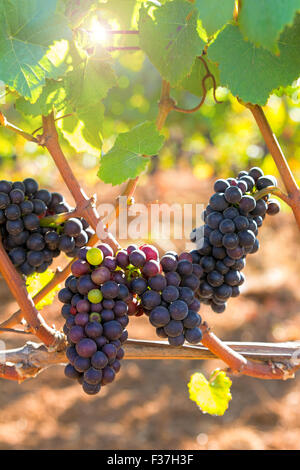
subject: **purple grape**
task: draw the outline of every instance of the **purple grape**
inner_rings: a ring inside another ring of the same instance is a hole
[[[81,374],[70,364],[68,364],[65,368],[64,372],[66,377],[72,379],[77,379],[79,378]]]
[[[185,337],[188,342],[192,344],[198,344],[202,339],[202,333],[200,329],[196,327],[193,328],[185,330]]]
[[[116,360],[115,359],[117,355],[117,349],[115,345],[110,343],[108,343],[102,347],[102,353],[104,353],[107,357],[109,361],[114,360]]]
[[[97,285],[101,285],[106,282],[110,280],[111,274],[110,270],[106,267],[105,266],[101,266],[92,272],[91,277],[92,281]]]
[[[86,338],[82,338],[76,345],[76,350],[79,355],[83,357],[91,357],[97,350],[97,344],[92,339]]]
[[[85,334],[90,338],[94,339],[102,335],[103,329],[102,325],[100,323],[96,322],[88,322],[85,326]]]
[[[102,372],[101,370],[90,367],[89,369],[84,372],[84,381],[89,384],[92,385],[96,385],[100,383],[102,379]]]
[[[108,366],[106,366],[103,370],[103,372],[101,384],[104,385],[105,385],[112,382],[115,378],[115,373],[114,369]]]
[[[170,319],[170,314],[167,308],[166,308],[162,306],[158,306],[152,310],[150,315],[149,318],[151,324],[156,327],[163,327],[167,325],[169,323]]]
[[[108,363],[108,358],[106,354],[105,355],[102,351],[98,351],[92,356],[91,361],[92,366],[96,369],[103,369]]]
[[[110,321],[104,324],[103,329],[104,336],[108,339],[111,340],[119,339],[121,337],[123,330],[123,329],[119,322],[112,320],[114,321]]]
[[[77,343],[84,338],[85,338],[85,334],[83,329],[81,326],[77,325],[74,326],[73,325],[69,332],[69,335],[68,335],[70,339],[73,343]]]

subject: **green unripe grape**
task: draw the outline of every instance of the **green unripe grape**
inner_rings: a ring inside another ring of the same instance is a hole
[[[96,304],[101,302],[103,298],[102,292],[98,289],[92,289],[88,294],[88,300],[92,303]]]
[[[92,312],[89,316],[89,321],[92,322],[97,322],[101,323],[101,316],[100,314],[96,312]]]
[[[99,248],[90,248],[92,249],[88,250],[86,257],[87,260],[90,265],[97,266],[101,264],[104,258],[103,253]]]

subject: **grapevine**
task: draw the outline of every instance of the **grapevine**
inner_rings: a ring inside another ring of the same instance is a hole
[[[292,377],[300,365],[292,362],[294,348],[285,349],[284,361],[274,346],[270,345],[272,360],[262,352],[258,362],[254,360],[249,346],[244,350],[220,340],[200,314],[202,304],[209,305],[215,313],[223,313],[232,298],[239,296],[247,254],[255,254],[259,248],[258,236],[265,217],[280,212],[278,197],[291,207],[300,229],[300,189],[262,108],[272,92],[280,87],[288,94],[288,88],[299,76],[300,62],[293,52],[299,49],[300,16],[297,8],[288,1],[286,20],[278,21],[273,11],[266,32],[253,19],[260,11],[258,6],[234,2],[216,17],[212,10],[216,2],[195,2],[184,0],[137,3],[133,23],[137,29],[115,28],[108,21],[103,31],[107,42],[100,47],[93,38],[96,2],[54,1],[50,4],[13,0],[9,5],[0,5],[1,18],[7,18],[1,29],[1,42],[8,55],[0,53],[0,79],[17,112],[27,117],[40,119],[42,124],[30,134],[8,119],[5,104],[0,114],[0,123],[4,132],[17,139],[24,139],[49,154],[74,200],[74,207],[68,204],[60,193],[40,188],[38,182],[30,175],[22,181],[0,180],[0,270],[20,309],[0,325],[0,333],[34,334],[43,344],[7,352],[7,360],[0,366],[0,377],[20,381],[36,375],[49,364],[66,362],[65,375],[78,381],[87,394],[95,394],[114,380],[128,349],[131,357],[148,358],[155,350],[159,357],[219,357],[228,367],[229,372],[265,379],[284,379]],[[80,153],[89,151],[101,156],[98,176],[103,182],[115,185],[127,183],[121,195],[127,198],[127,209],[134,204],[133,196],[141,174],[145,172],[152,157],[159,154],[165,139],[162,131],[170,114],[180,113],[189,115],[200,110],[211,92],[214,105],[219,106],[218,85],[228,89],[240,104],[252,113],[285,187],[281,190],[274,175],[265,175],[259,165],[243,170],[234,177],[215,180],[213,193],[203,213],[203,225],[194,229],[190,236],[195,248],[179,253],[170,250],[161,255],[154,246],[148,244],[123,247],[110,231],[110,226],[122,214],[117,198],[113,211],[102,220],[96,208],[97,196],[87,196],[74,174],[71,163],[65,153],[73,149]],[[149,119],[136,123],[103,145],[107,132],[104,109],[122,80],[112,62],[118,60],[118,55],[136,52],[146,55],[161,77],[161,92],[156,120],[149,112]],[[146,315],[162,342],[142,344],[128,339],[127,327],[130,317]],[[45,296],[65,281],[58,295],[64,326],[58,329],[48,324],[36,307]],[[63,269],[58,268],[51,281],[31,298],[26,283],[32,274],[45,273],[62,251],[71,259]],[[173,97],[185,90],[200,99],[196,106],[180,107]],[[37,366],[29,361],[45,352],[46,361]]]

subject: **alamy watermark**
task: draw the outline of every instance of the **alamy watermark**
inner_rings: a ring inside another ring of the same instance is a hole
[[[180,204],[175,202],[170,205],[163,203],[158,203],[144,204],[138,203],[128,206],[127,200],[127,196],[120,196],[118,208],[118,216],[109,228],[110,233],[121,240],[128,239],[134,240],[151,238],[151,240],[190,240],[190,235],[194,228],[204,224],[201,216],[204,208],[204,204]],[[106,238],[106,234],[104,229],[108,216],[117,209],[111,204],[101,204],[97,208],[101,221],[97,227],[97,235],[102,240]],[[195,231],[195,241],[200,242],[203,237],[203,229]]]

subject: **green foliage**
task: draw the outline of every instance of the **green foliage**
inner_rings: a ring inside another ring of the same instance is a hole
[[[140,31],[140,45],[149,57],[151,61],[157,68],[165,80],[169,81],[173,85],[177,85],[190,71],[194,63],[196,55],[200,55],[204,47],[204,43],[200,38],[197,31],[197,11],[194,5],[184,0],[175,0],[155,10],[152,18],[146,8],[142,7],[140,13],[139,29]]]
[[[269,50],[274,53],[279,53],[279,50],[277,42],[281,33],[287,25],[292,26],[296,12],[300,10],[300,0],[243,0],[243,2],[239,18],[240,28],[245,38],[251,41],[257,46],[261,46]]]
[[[213,415],[221,416],[224,414],[228,407],[229,402],[232,398],[230,391],[231,384],[232,384],[231,380],[227,377],[225,372],[217,369],[211,373],[211,375],[208,382],[203,374],[199,373],[193,374],[189,383],[188,384],[190,399],[196,403],[202,411],[203,413],[207,413]]]
[[[71,32],[62,17],[55,13],[57,0],[42,2],[35,0],[24,2],[17,0],[11,0],[0,4],[0,79],[12,88],[25,97],[34,100],[38,97],[41,91],[41,85],[45,84],[45,78],[58,78],[64,70],[47,57],[48,48],[54,41],[71,38]]]
[[[300,57],[298,53],[300,45],[300,15],[298,15],[292,28],[287,27],[281,35],[278,43],[279,45],[280,55],[276,56],[272,54],[264,48],[259,48],[250,42],[245,40],[237,26],[229,25],[220,33],[216,39],[208,49],[208,55],[211,60],[217,62],[220,68],[220,80],[222,85],[229,87],[232,93],[246,102],[250,102],[264,105],[272,91],[280,86],[286,86],[292,83],[298,77],[300,68]]]
[[[65,108],[66,101],[66,92],[64,87],[62,87],[62,83],[57,81],[51,80],[46,80],[46,84],[43,88],[41,94],[35,103],[32,103],[23,97],[17,98],[16,105],[17,109],[26,115],[38,117],[36,116],[47,115],[51,112],[54,107],[57,112]]]
[[[181,150],[200,178],[218,171],[230,171],[228,157],[233,170],[246,164],[253,153],[257,162],[268,153],[260,144],[257,134],[229,92],[245,101],[264,105],[272,93],[291,101],[277,113],[273,113],[276,131],[289,121],[289,106],[295,107],[299,96],[299,86],[296,82],[300,68],[299,50],[300,40],[299,0],[250,0],[241,1],[237,18],[233,18],[234,0],[193,0],[166,0],[144,2],[140,0],[50,0],[44,3],[33,0],[11,0],[0,3],[0,80],[4,81],[8,92],[4,112],[10,121],[28,131],[41,126],[41,115],[48,115],[53,109],[56,117],[69,116],[57,121],[58,132],[67,152],[73,150],[98,156],[101,150],[102,156],[99,174],[105,181],[116,184],[145,170],[150,159],[144,158],[138,148],[133,149],[134,158],[129,158],[124,148],[119,154],[118,146],[129,129],[133,129],[142,122],[155,121],[162,77],[171,83],[171,95],[181,107],[189,109],[196,106],[203,94],[202,81],[206,73],[203,62],[197,57],[201,54],[220,88],[216,94],[224,104],[215,106],[210,92],[200,111],[187,117],[172,111],[168,117],[169,135],[179,134],[184,143],[182,147],[174,141],[167,142],[156,161],[163,168],[177,163]],[[140,35],[109,35],[99,43],[92,29],[98,26],[105,29],[140,29]],[[4,130],[1,134],[2,155],[8,156],[14,153],[15,136]],[[139,42],[142,50],[135,52],[107,52],[106,46],[137,46]],[[205,81],[207,90],[213,86],[212,78]],[[290,115],[298,122],[296,109]],[[118,172],[114,171],[112,161],[118,166]],[[291,145],[283,135],[284,145]],[[298,158],[297,147],[291,151]],[[259,149],[252,149],[252,145],[259,144]],[[122,171],[122,161],[126,164]]]
[[[119,135],[112,149],[105,155],[101,158],[99,176],[104,182],[114,185],[119,184],[130,178],[134,178],[146,169],[149,162],[149,157],[158,153],[163,143],[164,138],[158,132],[153,122],[145,122],[135,127],[130,131]]]
[[[235,0],[208,0],[196,0],[196,5],[198,9],[202,24],[206,31],[209,37],[215,33],[221,28],[229,21],[233,18],[233,13],[235,2]]]

